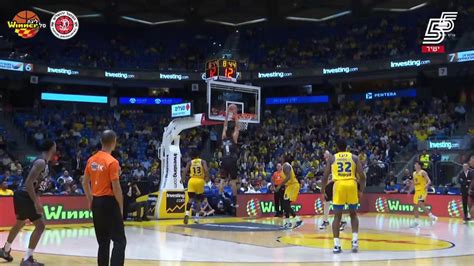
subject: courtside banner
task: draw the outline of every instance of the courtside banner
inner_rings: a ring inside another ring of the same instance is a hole
[[[85,196],[40,196],[40,201],[44,206],[43,214],[46,224],[68,224],[92,222],[92,213],[89,209],[87,200]],[[13,197],[0,197],[0,208],[1,212],[0,219],[0,227],[8,227],[14,225],[16,220],[13,205]]]
[[[400,194],[365,193],[361,201],[360,212],[367,212],[390,213],[403,214],[411,214],[414,208],[413,199],[413,195]],[[273,194],[244,194],[237,197],[238,204],[237,217],[272,217],[275,213],[275,207]],[[460,195],[428,195],[427,202],[427,206],[432,209],[433,214],[442,217],[447,217],[462,218],[462,204]],[[323,198],[321,194],[300,194],[296,202],[292,203],[292,207],[298,215],[319,215],[323,214],[324,206]]]

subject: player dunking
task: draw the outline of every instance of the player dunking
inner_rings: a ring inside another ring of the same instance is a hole
[[[295,211],[291,207],[291,202],[295,202],[298,198],[300,187],[299,181],[297,179],[292,167],[290,163],[293,161],[292,158],[285,158],[285,155],[282,160],[283,168],[282,174],[283,181],[275,190],[277,193],[284,185],[285,187],[284,197],[283,204],[283,208],[286,218],[284,222],[284,227],[288,229],[292,228],[296,228],[302,225],[302,221],[300,217],[296,215]],[[295,221],[290,221],[290,214],[294,220]]]
[[[234,206],[236,204],[236,200],[238,181],[238,170],[237,166],[238,154],[238,142],[240,127],[239,123],[235,123],[234,130],[228,129],[228,120],[231,113],[234,117],[237,113],[237,108],[235,104],[229,105],[223,127],[222,136],[222,140],[223,154],[221,166],[220,171],[221,179],[221,194],[224,186],[224,179],[229,179],[231,185],[233,196],[232,202]]]
[[[333,195],[333,207],[335,212],[334,219],[332,226],[334,238],[334,246],[333,253],[337,254],[342,252],[339,236],[340,230],[339,232],[343,210],[345,205],[348,203],[353,235],[352,240],[352,252],[358,252],[358,236],[359,222],[357,214],[358,203],[366,184],[366,177],[359,160],[357,156],[349,152],[346,152],[347,145],[344,139],[339,139],[336,144],[338,152],[330,159],[326,166],[322,183],[322,191],[325,191],[329,175],[332,174],[334,182]],[[360,186],[360,193],[358,193],[357,180],[357,174]]]
[[[190,176],[188,183],[188,194],[189,200],[185,210],[184,224],[188,224],[189,217],[191,209],[193,205],[196,207],[195,220],[194,218],[195,223],[199,223],[199,214],[201,203],[204,198],[204,190],[205,182],[209,180],[209,174],[207,164],[205,160],[199,158],[199,154],[197,150],[193,150],[191,153],[192,160],[188,162],[182,174],[182,178],[181,183],[183,183],[188,172]]]
[[[33,259],[33,253],[38,243],[45,228],[44,222],[42,218],[43,211],[43,207],[39,201],[36,193],[41,180],[48,176],[49,170],[48,163],[56,152],[56,145],[54,141],[50,140],[44,140],[40,148],[42,152],[41,156],[35,159],[32,163],[31,168],[27,176],[22,181],[17,191],[15,192],[13,202],[17,221],[10,231],[6,242],[4,246],[0,251],[0,257],[10,262],[14,260],[10,253],[12,244],[20,230],[24,227],[27,219],[34,224],[35,228],[30,237],[28,249],[24,257],[21,262],[20,266],[41,266],[45,264],[37,262]]]
[[[409,195],[415,189],[415,195],[414,193],[413,201],[415,205],[414,212],[415,220],[411,227],[419,227],[419,208],[421,208],[424,213],[428,213],[429,217],[433,220],[431,221],[436,223],[437,217],[433,215],[429,209],[425,206],[425,202],[427,197],[428,192],[428,188],[431,183],[431,181],[426,171],[422,170],[421,162],[415,161],[414,166],[415,170],[413,174],[413,182],[410,189],[408,192]]]

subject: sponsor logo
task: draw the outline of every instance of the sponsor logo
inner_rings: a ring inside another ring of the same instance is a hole
[[[324,74],[322,75],[330,74],[334,74],[347,73],[345,74],[352,72],[356,72],[359,70],[358,67],[339,67],[337,68],[323,68],[322,73]]]
[[[21,38],[26,39],[33,38],[38,33],[41,28],[46,28],[46,24],[40,22],[40,19],[37,14],[29,10],[19,11],[11,21],[7,21],[8,28],[13,29],[16,34]]]
[[[445,53],[445,45],[438,45],[443,42],[447,34],[453,31],[455,25],[454,23],[457,17],[458,12],[442,12],[440,18],[431,18],[428,23],[425,34],[422,44],[422,53]]]
[[[314,205],[314,209],[316,214],[323,214],[324,210],[324,208],[323,201],[319,198],[317,198]]]
[[[246,205],[246,208],[248,216],[253,217],[259,216],[261,214],[260,205],[260,201],[257,199],[252,199],[248,201]]]
[[[179,154],[175,153],[173,155],[173,180],[175,188],[179,187],[178,186],[178,179],[177,181],[178,173],[178,155]]]
[[[390,63],[390,67],[393,68],[411,67],[415,66],[418,67],[424,65],[430,64],[431,62],[431,60],[407,60],[403,61],[391,61]]]
[[[289,72],[259,72],[258,74],[258,78],[282,78],[289,77],[293,75],[293,73]]]
[[[189,76],[185,75],[177,74],[166,74],[160,73],[160,79],[171,80],[185,80],[189,79]]]
[[[447,207],[450,217],[461,217],[461,214],[462,204],[461,200],[457,199],[458,200],[452,200],[449,202]]]
[[[53,35],[62,40],[70,39],[75,36],[78,31],[79,27],[79,22],[76,16],[72,12],[68,11],[60,11],[55,13],[50,21],[50,25],[51,31]]]
[[[431,149],[446,149],[450,150],[455,148],[459,148],[460,146],[460,144],[455,142],[447,141],[440,141],[438,142],[434,141],[429,141],[428,144],[428,148]]]
[[[192,103],[183,103],[179,104],[176,104],[172,105],[172,111],[171,116],[172,118],[183,117],[192,115],[191,104]]]
[[[257,199],[252,199],[247,202],[247,213],[248,213],[250,217],[249,211],[252,215],[255,213],[254,217],[255,216],[261,214],[268,214],[275,213],[275,206],[273,201],[260,201]],[[302,206],[301,204],[293,204],[295,205],[291,205],[292,209],[297,213],[301,210]]]
[[[104,165],[99,164],[95,162],[94,162],[92,163],[91,164],[91,170],[94,171],[103,171],[104,167]]]
[[[43,206],[44,212],[44,216],[47,221],[57,221],[78,220],[91,219],[92,217],[92,213],[91,211],[86,209],[76,210],[66,210],[63,205],[45,205]]]
[[[13,61],[7,60],[0,60],[0,69],[14,71],[23,71],[24,69],[24,63],[20,62]]]
[[[166,192],[166,213],[183,213],[185,208],[185,192]]]
[[[376,98],[380,98],[395,97],[397,96],[397,93],[395,92],[389,92],[375,93],[370,92],[366,93],[366,99],[369,100]]]
[[[379,197],[375,202],[375,207],[377,212],[396,212],[409,213],[413,212],[414,209],[416,205],[412,204],[405,204],[400,202],[402,201],[395,199],[387,199],[383,197]],[[433,206],[429,205],[426,205],[427,208],[431,210]],[[422,211],[421,208],[420,211]]]
[[[113,78],[117,78],[126,79],[135,78],[135,76],[136,75],[122,72],[111,72],[105,71],[104,74],[105,77]]]
[[[58,74],[73,75],[78,75],[79,73],[79,71],[70,69],[62,68],[57,68],[47,67],[47,72],[50,73]]]

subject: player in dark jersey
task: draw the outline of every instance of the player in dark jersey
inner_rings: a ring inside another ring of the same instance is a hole
[[[0,251],[0,257],[10,262],[13,261],[13,257],[10,255],[12,242],[28,220],[34,224],[35,228],[30,237],[28,249],[24,257],[21,262],[20,266],[41,266],[45,264],[37,262],[33,259],[33,253],[38,243],[45,228],[44,222],[42,218],[43,210],[43,205],[38,201],[37,191],[41,180],[49,175],[48,163],[56,152],[56,145],[54,141],[50,140],[44,140],[40,147],[42,154],[33,161],[27,176],[23,178],[20,186],[14,195],[14,207],[17,221],[10,231],[6,242],[4,246]]]
[[[238,155],[238,140],[240,128],[239,124],[236,122],[233,130],[228,127],[228,122],[230,113],[235,114],[237,113],[237,107],[230,105],[228,109],[224,123],[222,135],[222,139],[223,155],[220,169],[221,183],[221,192],[222,194],[224,179],[228,179],[232,188],[233,196],[233,201],[235,205],[236,200],[238,181],[238,169],[237,165]]]

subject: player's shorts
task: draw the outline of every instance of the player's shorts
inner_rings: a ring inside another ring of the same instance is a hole
[[[36,221],[42,217],[42,215],[37,213],[34,202],[33,201],[30,197],[26,191],[23,191],[19,190],[14,193],[13,201],[14,205],[15,213],[17,220],[22,220],[20,221],[29,220],[32,222]]]
[[[325,189],[325,201],[333,201],[333,194],[334,182],[332,181],[328,183]],[[357,189],[360,190],[360,185],[361,184],[357,183]]]
[[[349,209],[353,210],[358,208],[359,201],[358,194],[358,188],[356,180],[338,180],[334,181],[333,194],[333,205],[334,209],[338,209],[342,210],[346,204],[349,205]]]
[[[333,192],[334,182],[329,182],[331,183],[328,183],[325,189],[325,201],[332,201],[333,199]]]
[[[230,177],[232,179],[237,179],[238,175],[237,160],[237,158],[231,157],[223,157],[222,160],[220,169],[221,175],[222,178],[226,178]]]
[[[300,188],[300,184],[298,183],[294,183],[296,184],[292,184],[285,186],[284,200],[289,200],[290,202],[294,202],[297,200],[299,193]]]
[[[188,182],[188,193],[202,194],[204,193],[205,181],[204,179],[200,178],[190,178]]]
[[[421,200],[421,202],[425,202],[427,197],[427,191],[415,191],[414,197],[413,198],[413,202],[414,204],[418,204]]]

